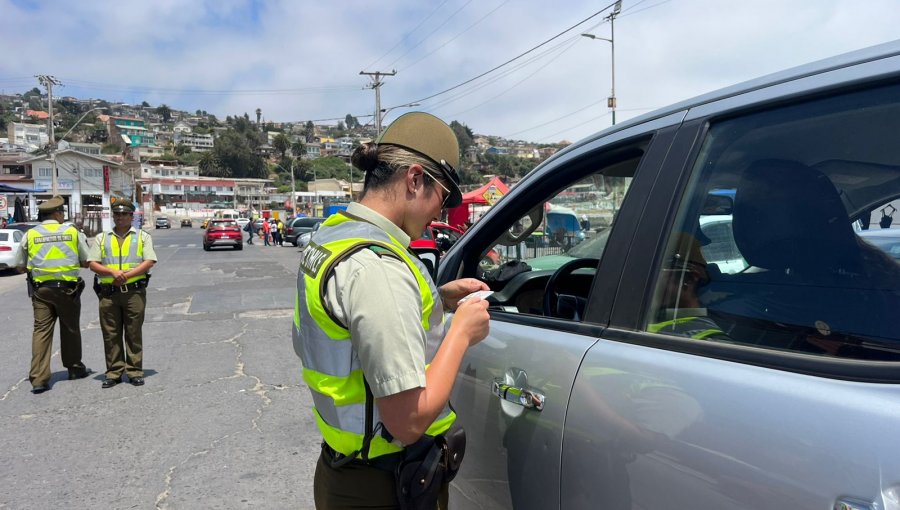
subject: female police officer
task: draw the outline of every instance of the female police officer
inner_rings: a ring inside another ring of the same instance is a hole
[[[294,347],[303,364],[303,377],[312,392],[315,420],[325,440],[314,478],[316,508],[397,508],[394,471],[407,446],[446,432],[456,417],[447,404],[465,350],[483,339],[488,331],[487,302],[477,299],[458,302],[469,293],[488,288],[483,282],[470,278],[453,281],[437,289],[424,265],[407,249],[411,240],[420,238],[427,224],[440,218],[442,209],[462,202],[456,171],[460,154],[455,134],[444,122],[428,114],[416,112],[400,116],[376,142],[357,147],[352,157],[353,165],[365,172],[364,189],[358,202],[351,203],[346,211],[329,217],[315,234],[301,259],[294,322]],[[444,335],[443,308],[456,309],[455,317]],[[442,506],[446,505],[446,484],[441,491]]]

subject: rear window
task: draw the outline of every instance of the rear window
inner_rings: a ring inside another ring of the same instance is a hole
[[[317,218],[300,218],[294,221],[293,226],[298,227],[312,227],[323,220]]]
[[[4,232],[2,233],[0,233],[0,242],[8,241],[9,239],[9,234]]]

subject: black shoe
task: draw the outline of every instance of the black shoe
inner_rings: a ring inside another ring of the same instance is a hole
[[[34,394],[40,394],[45,392],[49,390],[50,389],[49,385],[45,384],[41,385],[38,385],[33,387],[32,392]]]
[[[85,367],[78,369],[69,369],[68,374],[68,380],[72,380],[81,379],[87,377],[94,372],[89,368]]]
[[[139,377],[130,377],[129,380],[130,384],[134,386],[140,386],[144,385],[145,382],[143,377],[137,376]]]
[[[112,379],[108,378],[103,381],[102,386],[104,389],[113,387],[121,382],[121,379]]]

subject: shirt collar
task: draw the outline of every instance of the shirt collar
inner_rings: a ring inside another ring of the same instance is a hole
[[[133,225],[129,228],[129,229],[123,236],[119,236],[115,233],[115,229],[113,228],[110,229],[109,233],[118,237],[124,237],[129,235],[134,232],[135,233],[137,232]]]
[[[348,205],[347,213],[359,217],[377,226],[394,238],[403,246],[408,248],[412,239],[398,226],[377,212],[357,202],[353,202]]]

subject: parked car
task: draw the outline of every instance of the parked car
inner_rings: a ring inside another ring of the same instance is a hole
[[[877,247],[893,258],[900,261],[900,228],[888,228],[886,229],[862,230],[857,232],[860,237],[865,241]]]
[[[490,333],[465,353],[451,399],[461,424],[468,430],[466,459],[450,488],[455,508],[579,509],[584,508],[670,509],[847,508],[871,510],[896,506],[900,478],[900,328],[900,263],[879,245],[880,231],[856,234],[853,224],[880,211],[900,198],[900,40],[758,79],[626,121],[564,148],[532,171],[465,233],[439,262],[437,285],[462,277],[480,278],[490,286]],[[588,236],[572,259],[541,269],[532,268],[522,246],[556,204],[608,231],[605,243]],[[496,263],[484,256],[492,248],[502,257]]]
[[[284,241],[292,244],[295,246],[299,246],[298,237],[304,233],[311,232],[320,224],[325,220],[325,218],[319,217],[305,217],[296,217],[289,221],[291,222],[285,224],[284,231]]]
[[[0,229],[0,271],[15,268],[14,264],[15,256],[19,247],[20,242],[24,237],[24,233],[19,229]]]
[[[20,230],[18,231],[24,232],[40,224],[40,222],[18,222],[12,223],[7,225],[6,228],[9,229]]]
[[[235,220],[242,229],[250,222],[249,218],[240,217]]]
[[[171,229],[171,223],[168,217],[164,216],[156,217],[155,224],[155,229],[164,228]]]
[[[180,226],[182,227],[186,227],[191,228],[192,226],[192,220],[188,218],[185,218],[181,220]]]
[[[229,246],[236,250],[243,250],[242,231],[235,220],[227,219],[212,219],[209,223],[206,230],[203,234],[203,249],[207,251],[214,247]]]

